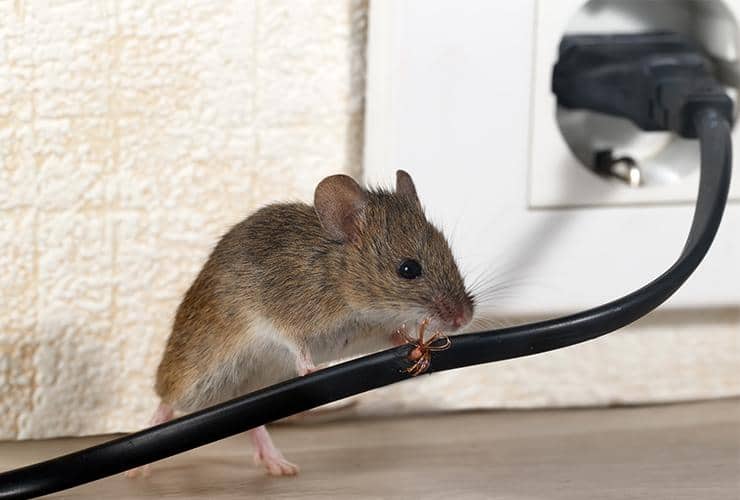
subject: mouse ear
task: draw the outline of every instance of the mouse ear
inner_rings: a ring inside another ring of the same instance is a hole
[[[402,195],[409,196],[418,202],[418,198],[415,186],[411,177],[406,171],[402,170],[397,170],[396,175],[396,193]]]
[[[322,226],[332,238],[344,242],[354,240],[357,235],[357,222],[362,215],[367,204],[368,198],[367,193],[359,186],[355,180],[346,175],[333,175],[322,180],[315,190],[314,203],[315,210]]]

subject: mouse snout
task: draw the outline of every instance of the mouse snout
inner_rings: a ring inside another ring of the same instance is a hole
[[[461,308],[459,312],[454,316],[451,323],[455,328],[459,328],[467,324],[470,320],[471,315],[465,308]]]
[[[456,328],[460,328],[466,325],[470,322],[472,318],[473,312],[472,304],[467,301],[460,303],[456,314],[453,318],[453,324]]]
[[[453,303],[446,301],[441,301],[437,302],[438,313],[441,320],[453,329],[458,329],[466,325],[472,320],[473,310],[472,303],[468,300],[457,303]]]

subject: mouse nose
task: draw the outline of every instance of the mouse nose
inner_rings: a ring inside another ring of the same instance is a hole
[[[463,303],[457,307],[451,321],[454,328],[459,328],[469,323],[472,318],[472,308],[468,303]]]
[[[458,329],[469,323],[472,318],[473,310],[472,302],[468,301],[462,301],[460,302],[454,301],[438,300],[436,304],[437,313],[439,317],[445,324],[454,329]]]
[[[469,317],[469,313],[468,315],[464,309],[462,310],[453,318],[452,323],[454,327],[458,328],[468,323],[470,318]]]

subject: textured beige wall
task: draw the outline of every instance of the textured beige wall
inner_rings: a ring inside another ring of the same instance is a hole
[[[25,438],[131,429],[143,426],[155,405],[151,381],[176,304],[218,236],[252,209],[267,202],[287,198],[307,199],[322,176],[340,171],[360,173],[366,7],[365,1],[319,0],[182,1],[178,0],[0,1],[0,438]]]

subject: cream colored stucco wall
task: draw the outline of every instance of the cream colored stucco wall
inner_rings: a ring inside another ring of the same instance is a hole
[[[152,379],[176,304],[219,235],[258,205],[285,198],[308,199],[322,176],[339,172],[360,173],[366,9],[364,0],[264,0],[192,1],[172,0],[2,1],[0,12],[0,438],[92,434],[141,427],[155,407]]]

